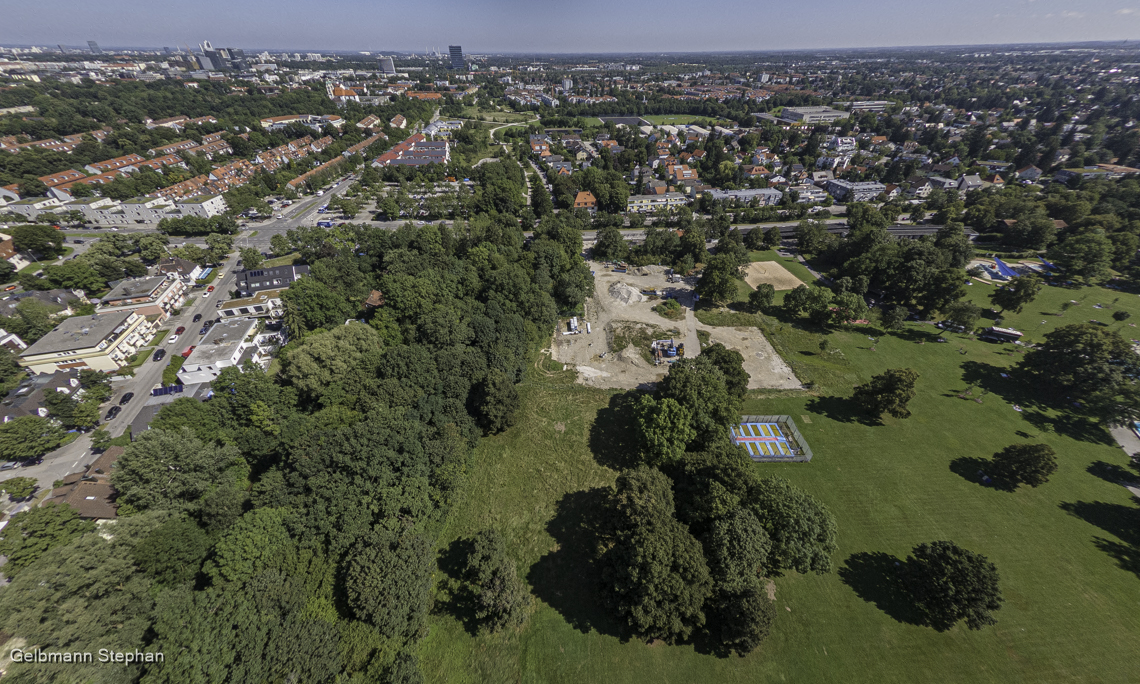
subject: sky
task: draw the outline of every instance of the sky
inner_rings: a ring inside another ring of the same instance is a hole
[[[372,0],[197,0],[193,3],[159,0],[0,0],[0,45],[24,44],[85,46],[88,40],[115,47],[173,47],[210,40],[215,47],[317,51],[423,52],[436,47],[445,53],[449,44],[460,44],[468,54],[523,52],[534,53],[760,51],[768,50],[1129,40],[1140,40],[1140,0],[815,0],[806,3],[781,0],[659,0],[655,2],[620,0],[406,0],[397,3]]]

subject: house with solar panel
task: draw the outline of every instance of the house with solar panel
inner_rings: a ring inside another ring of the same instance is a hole
[[[752,460],[759,462],[809,462],[813,456],[812,451],[800,433],[791,417],[786,415],[776,416],[743,416],[739,424],[730,427],[732,442],[746,451]]]

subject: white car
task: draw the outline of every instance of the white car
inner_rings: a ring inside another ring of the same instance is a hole
[[[177,340],[179,336],[176,334],[177,335],[173,335],[167,339],[166,344],[172,344]]]
[[[283,215],[281,214],[276,214],[275,217],[277,219],[283,219]]]

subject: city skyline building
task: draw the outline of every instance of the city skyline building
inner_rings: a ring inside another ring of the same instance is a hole
[[[463,46],[454,45],[449,46],[450,60],[450,69],[465,69],[465,62],[462,47]]]

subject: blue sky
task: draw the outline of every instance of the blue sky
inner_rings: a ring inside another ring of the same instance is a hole
[[[174,46],[208,39],[216,46],[305,50],[417,51],[459,43],[469,52],[646,52],[721,51],[1140,39],[1140,0],[816,0],[807,3],[784,0],[736,0],[632,2],[593,0],[415,0],[400,2],[365,0],[261,0],[174,2],[167,0],[0,0],[0,44],[85,45],[88,39],[110,46]]]

